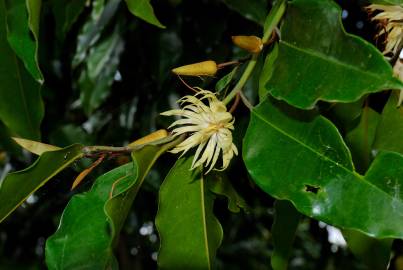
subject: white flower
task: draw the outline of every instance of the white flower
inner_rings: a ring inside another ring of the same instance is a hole
[[[370,13],[377,11],[381,11],[371,19],[379,22],[381,26],[378,36],[386,35],[386,44],[383,53],[385,55],[392,53],[394,56],[402,46],[403,34],[403,7],[399,6],[387,5],[372,4],[367,7]]]
[[[226,107],[212,92],[202,89],[194,96],[185,96],[178,101],[183,109],[172,110],[161,113],[161,115],[170,116],[180,116],[184,118],[174,122],[169,128],[175,127],[172,132],[176,136],[186,133],[191,133],[189,137],[175,147],[171,152],[176,153],[183,152],[182,155],[192,148],[198,146],[192,164],[191,169],[201,166],[209,167],[207,173],[213,169],[221,152],[222,154],[222,170],[226,169],[234,154],[237,155],[238,153],[236,146],[232,143],[232,134],[234,119],[232,115],[228,112]],[[208,105],[203,102],[207,101]]]

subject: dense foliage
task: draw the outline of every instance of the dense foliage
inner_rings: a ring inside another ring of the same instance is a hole
[[[318,0],[252,0],[151,1],[147,0],[0,0],[0,269],[201,269],[403,269],[403,149],[402,64],[403,30],[403,2],[398,0],[348,1]],[[396,12],[393,19],[378,18],[391,8]]]

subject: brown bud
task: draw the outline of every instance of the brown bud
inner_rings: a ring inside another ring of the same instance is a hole
[[[262,41],[259,37],[253,36],[232,36],[232,40],[234,44],[243,49],[251,53],[258,53],[263,49],[263,45]]]
[[[209,61],[205,61],[197,63],[187,65],[176,68],[172,70],[173,73],[177,75],[186,76],[214,76],[216,73],[218,68],[216,62],[211,60],[207,60]]]

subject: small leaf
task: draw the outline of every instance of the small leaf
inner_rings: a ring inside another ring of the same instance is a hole
[[[377,128],[376,135],[373,147],[375,149],[378,151],[382,151],[382,150],[398,152],[398,153],[403,154],[403,141],[402,137],[403,131],[403,106],[397,107],[398,93],[396,90],[396,92],[392,92],[387,103],[384,108],[382,113],[380,122]]]
[[[238,66],[237,66],[233,68],[231,72],[230,72],[224,76],[216,83],[215,88],[216,92],[219,93],[225,89],[229,86],[231,82],[238,70]]]
[[[253,1],[237,0],[223,0],[224,3],[230,8],[237,12],[244,17],[259,24],[259,25],[263,26],[268,9],[268,4],[267,0],[257,0]]]
[[[7,11],[7,38],[10,45],[18,56],[23,62],[26,68],[36,81],[43,84],[43,76],[40,70],[38,60],[38,45],[39,27],[41,4],[42,0],[5,0]],[[31,37],[30,32],[32,33],[33,38]]]
[[[341,10],[338,5],[331,0],[295,0],[289,3],[281,30],[278,56],[275,62],[272,75],[266,86],[267,91],[278,99],[284,100],[293,106],[305,109],[313,108],[316,102],[320,100],[331,102],[352,102],[357,100],[363,95],[389,89],[398,89],[403,88],[403,82],[393,77],[392,67],[375,47],[361,38],[346,33],[342,26],[340,16]],[[305,29],[302,34],[301,29]]]
[[[48,151],[54,151],[61,150],[61,148],[56,146],[39,142],[25,139],[13,137],[12,139],[19,145],[25,149],[37,155],[40,155]]]
[[[6,8],[4,0],[0,0],[0,64],[0,82],[1,80],[0,89],[0,118],[10,130],[14,132],[19,136],[29,139],[38,140],[40,136],[40,125],[44,112],[43,105],[40,93],[40,86],[25,69],[7,42],[6,25]]]
[[[365,235],[359,232],[351,230],[344,230],[343,235],[347,242],[349,248],[356,257],[362,261],[367,265],[368,269],[375,270],[383,270],[387,269],[390,261],[391,255],[391,250],[393,239],[376,239]]]
[[[273,242],[274,248],[273,253],[271,257],[271,265],[274,270],[287,270],[288,262],[292,249],[296,231],[298,226],[301,215],[289,201],[285,201],[277,200],[274,205],[275,209],[275,213],[274,222],[272,226],[271,232],[273,237]]]
[[[160,28],[165,28],[165,26],[161,24],[155,15],[154,12],[153,8],[150,3],[150,0],[125,0],[129,10],[132,14],[141,19],[147,22]]]
[[[263,100],[266,96],[267,95],[267,91],[265,87],[267,82],[271,78],[273,70],[273,66],[275,62],[278,55],[278,46],[279,45],[275,44],[272,50],[267,54],[259,79],[259,91],[258,89],[259,96],[259,100]]]
[[[213,207],[214,195],[207,189],[205,180],[200,170],[190,170],[193,156],[179,159],[168,174],[160,189],[159,198],[159,207],[156,219],[156,224],[161,240],[161,244],[158,259],[158,264],[160,269],[212,269],[214,264],[213,261],[217,250],[221,243],[223,234],[221,226],[213,213]]]
[[[364,107],[361,117],[360,122],[357,127],[350,132],[346,136],[346,142],[349,147],[350,148],[355,166],[358,172],[362,173],[366,172],[370,164],[371,160],[371,156],[372,146],[375,138],[375,134],[380,117],[380,115],[375,111],[368,107]]]
[[[315,116],[312,112],[298,110],[282,103],[270,102],[266,100],[253,110],[251,120],[244,140],[243,151],[243,157],[247,168],[255,183],[266,192],[278,199],[291,200],[298,210],[308,216],[338,227],[358,230],[366,234],[379,238],[403,238],[403,211],[402,190],[398,187],[403,184],[403,155],[390,152],[379,154],[372,164],[365,177],[355,173],[349,152],[336,128],[326,119],[320,116]]]
[[[23,203],[26,198],[46,183],[46,182],[73,162],[83,156],[81,145],[74,145],[67,147],[60,150],[47,152],[43,153],[31,166],[21,171],[8,174],[1,184],[0,189],[0,222],[2,221],[21,204]]]
[[[238,193],[234,188],[226,175],[222,173],[215,172],[211,172],[206,176],[207,186],[210,191],[218,195],[226,196],[228,200],[228,208],[231,212],[235,213],[239,213],[241,208],[247,212],[250,210],[249,207],[245,201]]]

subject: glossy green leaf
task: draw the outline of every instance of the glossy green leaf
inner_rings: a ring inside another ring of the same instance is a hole
[[[225,173],[211,172],[206,176],[207,186],[210,191],[218,195],[225,196],[228,200],[228,208],[231,212],[236,213],[240,212],[241,208],[248,212],[249,211],[249,207],[245,201],[238,193],[232,185],[230,181]]]
[[[219,93],[225,89],[229,86],[231,82],[238,70],[238,66],[237,66],[230,71],[230,72],[225,75],[216,83],[215,87],[215,91],[218,93]]]
[[[391,255],[391,249],[393,241],[392,239],[378,239],[367,236],[359,232],[351,230],[344,230],[343,235],[347,243],[349,248],[355,256],[367,265],[368,269],[375,270],[383,270],[388,269],[388,265],[390,261]]]
[[[73,162],[83,156],[81,145],[73,145],[57,151],[45,152],[29,167],[21,171],[10,173],[3,181],[0,186],[0,222],[4,219],[21,204],[23,203],[26,198],[46,183],[46,182]]]
[[[288,260],[290,256],[293,246],[295,235],[300,219],[301,215],[289,201],[283,201],[279,200],[275,202],[275,213],[274,222],[271,230],[273,241],[274,248],[273,253],[271,257],[271,265],[274,270],[286,270],[288,266]]]
[[[351,102],[357,100],[365,94],[377,92],[388,89],[399,89],[403,87],[403,83],[393,77],[392,68],[379,51],[372,45],[359,37],[348,34],[344,31],[340,17],[341,9],[333,0],[295,0],[289,3],[281,30],[281,39],[279,43],[279,50],[277,59],[274,65],[272,75],[265,88],[275,97],[285,101],[294,106],[305,109],[313,108],[318,100],[333,102]]]
[[[40,18],[41,0],[5,0],[7,11],[7,38],[10,45],[18,56],[23,62],[26,68],[36,81],[43,84],[43,77],[39,67],[38,58],[38,47],[39,25]]]
[[[112,264],[116,264],[113,254],[113,249],[116,245],[121,229],[131,208],[133,202],[147,174],[159,156],[177,143],[179,139],[162,145],[147,145],[132,153],[133,162],[117,168],[99,177],[90,191],[73,197],[65,209],[58,230],[48,240],[46,246],[46,261],[49,269],[76,269],[80,267],[88,269],[106,269]]]
[[[390,97],[382,112],[381,119],[376,132],[376,136],[373,148],[378,151],[384,150],[397,152],[403,154],[403,141],[402,137],[403,131],[403,106],[397,107],[398,96],[398,92],[393,92]]]
[[[349,103],[333,103],[329,109],[328,116],[331,121],[336,125],[342,134],[345,134],[356,128],[359,123],[361,115],[363,111],[363,105],[366,99],[365,95],[364,97],[355,102]]]
[[[112,84],[120,62],[120,56],[124,48],[119,25],[117,25],[111,35],[100,41],[94,46],[93,46],[88,54],[85,62],[85,66],[78,81],[78,86],[81,92],[80,99],[85,112],[88,115],[92,113],[94,109],[98,108],[109,95]]]
[[[46,262],[49,269],[75,269],[79,268],[92,269],[107,269],[114,259],[111,236],[109,227],[109,220],[104,210],[105,204],[110,198],[110,194],[115,184],[121,182],[129,182],[133,184],[137,178],[138,169],[136,163],[128,163],[102,175],[96,180],[91,190],[82,194],[78,194],[72,197],[65,209],[61,218],[59,226],[55,234],[48,238],[46,245]]]
[[[99,40],[104,29],[114,16],[117,10],[121,0],[113,0],[105,2],[105,0],[93,0],[92,3],[92,8],[91,13],[87,20],[80,30],[80,32],[77,38],[77,44],[76,51],[73,58],[72,65],[73,68],[77,68],[87,57],[90,50],[97,42]]]
[[[6,8],[4,0],[0,0],[0,82],[0,118],[10,130],[14,132],[19,136],[29,139],[37,140],[40,136],[39,130],[41,121],[43,116],[43,105],[40,94],[40,86],[25,69],[23,65],[9,46],[7,41],[6,24]]]
[[[403,5],[403,1],[401,0],[370,0],[371,3],[376,4],[393,5]]]
[[[214,195],[210,192],[206,186],[205,179],[200,170],[190,170],[193,156],[179,159],[168,174],[160,189],[159,198],[159,207],[156,219],[156,225],[160,235],[161,243],[158,258],[158,264],[160,269],[212,269],[216,252],[221,243],[223,235],[222,229],[220,224],[213,213],[213,209]]]
[[[245,0],[223,0],[224,3],[230,8],[242,15],[242,16],[263,26],[266,16],[268,12],[268,4],[267,0],[243,1]]]
[[[66,35],[84,10],[86,6],[87,0],[52,0],[51,5],[52,3],[52,9],[55,19],[55,23],[56,33],[59,39],[63,40]]]
[[[338,132],[331,122],[320,116],[315,116],[311,112],[298,110],[282,103],[266,100],[253,110],[251,119],[243,145],[243,157],[248,171],[258,186],[266,192],[278,199],[291,200],[298,210],[308,216],[342,228],[355,229],[369,235],[381,238],[403,238],[403,204],[400,187],[403,183],[403,156],[396,153],[382,153],[376,158],[365,177],[358,174],[354,170],[349,151]]]
[[[266,84],[271,77],[273,70],[273,66],[278,55],[278,46],[279,45],[275,44],[272,49],[267,55],[264,62],[262,70],[260,74],[259,81],[259,87],[258,92],[259,96],[259,100],[263,100],[267,94],[266,85]]]
[[[165,28],[165,26],[161,24],[155,15],[154,12],[152,5],[150,4],[150,0],[125,0],[129,10],[133,15],[147,22],[160,28]]]
[[[356,169],[360,173],[365,173],[369,166],[371,161],[371,153],[376,131],[380,117],[380,115],[375,111],[368,107],[364,107],[358,126],[346,135],[346,142],[352,154],[352,156]]]

